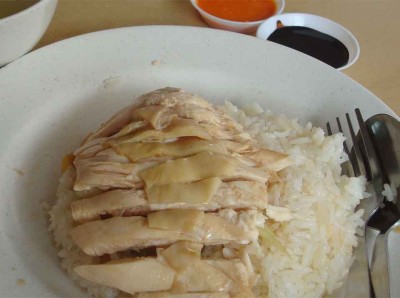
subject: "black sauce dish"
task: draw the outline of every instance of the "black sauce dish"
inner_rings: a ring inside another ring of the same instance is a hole
[[[339,70],[343,70],[349,67],[355,63],[359,56],[360,48],[357,40],[351,32],[341,25],[333,21],[323,17],[315,15],[303,13],[286,13],[271,17],[265,21],[259,26],[256,36],[261,39],[271,41],[286,46],[304,53],[317,59]]]

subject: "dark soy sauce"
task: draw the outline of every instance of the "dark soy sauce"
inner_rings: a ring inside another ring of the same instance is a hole
[[[349,54],[348,50],[342,42],[331,36],[316,30],[310,28],[298,26],[283,26],[274,31],[268,38],[268,40],[286,46],[304,53],[317,59],[335,68],[338,68],[345,65],[349,59]]]

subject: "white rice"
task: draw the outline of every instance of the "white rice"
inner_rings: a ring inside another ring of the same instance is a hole
[[[388,183],[384,184],[384,190],[382,191],[382,195],[386,197],[386,200],[395,204],[397,200],[397,191],[396,187],[393,182],[390,186]]]
[[[262,111],[260,106],[253,104],[241,110],[228,102],[222,108],[236,120],[255,138],[264,146],[269,149],[289,154],[293,160],[293,165],[280,172],[282,183],[275,184],[269,191],[269,201],[272,205],[290,208],[293,217],[290,221],[282,222],[267,221],[269,228],[273,230],[285,250],[281,250],[274,247],[264,247],[256,242],[246,248],[254,267],[261,275],[260,281],[256,290],[258,296],[279,297],[319,297],[330,294],[342,284],[352,262],[352,250],[357,244],[356,230],[364,224],[361,219],[362,211],[353,212],[362,197],[365,185],[363,178],[350,178],[340,175],[341,171],[340,164],[347,159],[343,152],[342,145],[344,138],[341,134],[326,137],[321,128],[312,127],[310,123],[304,126],[294,119],[289,119],[284,116]],[[81,286],[88,289],[89,295],[97,297],[116,297],[119,291],[104,287],[98,286],[80,278],[71,269],[79,264],[95,262],[96,259],[85,255],[73,243],[68,231],[74,226],[69,207],[70,203],[79,197],[71,190],[75,172],[71,169],[61,178],[57,202],[50,212],[50,229],[53,231],[62,266],[72,278]],[[229,255],[230,251],[228,247],[224,252]]]
[[[295,163],[279,173],[284,182],[270,189],[269,198],[271,204],[289,208],[295,217],[287,222],[273,224],[272,228],[286,250],[271,249],[260,256],[253,255],[254,265],[261,264],[258,269],[262,276],[260,295],[265,294],[271,297],[319,297],[331,293],[341,286],[352,262],[352,250],[357,244],[356,230],[363,225],[361,218],[362,210],[353,213],[362,198],[365,187],[364,178],[350,178],[340,175],[341,171],[340,164],[347,159],[343,151],[343,135],[324,136],[323,129],[314,127],[309,123],[303,127],[296,119],[289,119],[284,116],[262,111],[261,107],[252,105],[241,110],[226,101],[224,109],[266,148],[289,154]]]

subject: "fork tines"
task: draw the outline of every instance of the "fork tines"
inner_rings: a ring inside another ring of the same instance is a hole
[[[354,126],[351,121],[349,113],[345,114],[351,139],[351,147],[347,144],[350,140],[343,142],[344,150],[348,157],[350,162],[342,164],[343,173],[349,176],[354,176],[367,175],[368,180],[372,180],[372,178],[376,173],[378,166],[376,163],[376,153],[366,126],[359,109],[357,108],[355,112],[357,119],[358,125],[360,129],[358,135],[355,132]],[[345,134],[339,117],[336,117],[337,127],[338,131],[344,135]],[[333,135],[330,123],[326,123],[328,135]]]

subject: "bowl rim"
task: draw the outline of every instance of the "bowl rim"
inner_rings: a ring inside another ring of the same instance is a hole
[[[280,15],[284,9],[285,7],[285,0],[281,0],[282,5],[281,6],[273,15],[267,18],[257,21],[251,21],[247,22],[235,21],[229,20],[215,16],[205,11],[197,4],[197,0],[192,0],[190,1],[192,5],[195,9],[196,9],[202,14],[203,14],[212,19],[215,21],[220,22],[231,25],[257,25],[262,23],[272,17],[276,15]]]
[[[17,18],[24,14],[28,13],[36,8],[40,6],[45,5],[46,2],[50,2],[55,0],[39,0],[39,1],[30,6],[23,10],[0,19],[0,24],[4,23],[11,20],[15,18]]]
[[[306,19],[312,18],[322,20],[320,21],[326,22],[338,28],[347,34],[354,43],[355,47],[354,58],[347,63],[341,67],[335,69],[340,70],[340,71],[348,68],[354,64],[358,59],[360,55],[360,46],[358,41],[352,32],[348,29],[342,25],[328,18],[314,14],[293,12],[294,13],[284,13],[279,15],[275,15],[264,21],[258,28],[256,33],[256,37],[264,40],[270,36],[276,29],[271,32],[267,37],[265,34],[260,34],[263,30],[264,24],[274,21],[278,18],[284,18],[290,16],[300,16]],[[306,27],[308,25],[302,25],[302,27]]]

